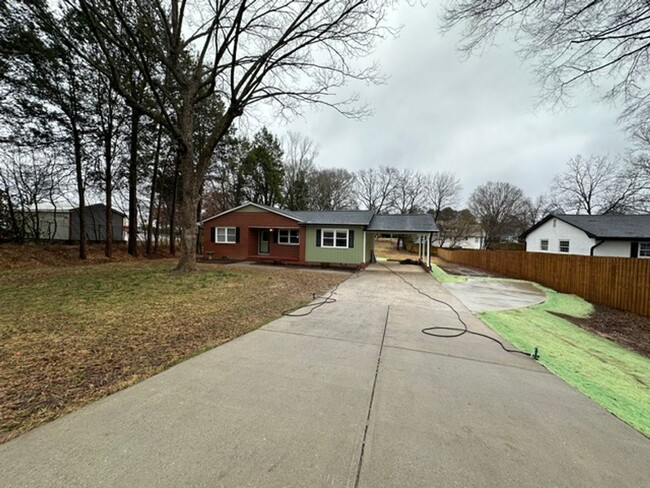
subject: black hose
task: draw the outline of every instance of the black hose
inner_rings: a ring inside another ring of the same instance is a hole
[[[309,315],[318,308],[326,304],[334,303],[337,301],[333,296],[341,284],[348,280],[359,276],[360,271],[357,271],[338,284],[330,291],[328,295],[314,296],[314,300],[318,298],[323,300],[318,302],[306,305],[302,305],[283,311],[281,316],[296,317],[303,317]],[[293,313],[304,308],[309,308],[308,311],[301,313]]]
[[[470,334],[488,339],[498,344],[504,351],[515,354],[519,354],[537,359],[537,352],[531,354],[526,352],[507,348],[501,341],[491,336],[470,330],[467,324],[461,317],[458,311],[449,303],[431,296],[414,285],[398,273],[391,269],[386,265],[382,264],[385,268],[406,283],[420,294],[433,301],[444,305],[453,311],[459,321],[463,326],[463,328],[443,326],[433,326],[422,329],[422,333],[433,337],[442,338],[455,338],[460,337],[465,334]],[[453,333],[438,333],[435,331],[450,331]]]

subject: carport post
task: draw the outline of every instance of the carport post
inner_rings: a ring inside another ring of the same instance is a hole
[[[430,233],[428,234],[427,235],[426,243],[427,247],[426,249],[427,261],[427,266],[430,270],[431,266],[431,258],[430,254],[431,248],[431,233]]]
[[[419,235],[418,238],[419,251],[418,252],[419,259],[421,262],[422,258],[422,235]]]

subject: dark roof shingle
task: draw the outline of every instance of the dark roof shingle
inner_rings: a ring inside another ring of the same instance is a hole
[[[297,218],[304,224],[315,225],[353,225],[368,226],[373,216],[373,211],[283,211]]]
[[[590,237],[616,239],[650,238],[650,215],[556,215],[557,218],[586,232]]]
[[[417,215],[375,215],[368,228],[368,231],[381,232],[435,232],[439,231],[431,214],[419,214]]]
[[[621,240],[650,239],[650,215],[580,215],[550,214],[521,235],[523,239],[534,230],[553,218],[563,221],[583,231],[590,237],[600,239]]]

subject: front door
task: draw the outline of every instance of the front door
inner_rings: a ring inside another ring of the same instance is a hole
[[[269,233],[268,229],[261,229],[259,232],[259,246],[258,248],[259,254],[269,254]]]

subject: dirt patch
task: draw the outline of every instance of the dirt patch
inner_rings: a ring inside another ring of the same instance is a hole
[[[126,243],[114,243],[112,258],[105,258],[103,244],[89,244],[87,251],[87,260],[79,260],[79,245],[70,245],[55,243],[41,243],[11,244],[0,244],[0,269],[20,269],[44,267],[61,267],[98,264],[116,262],[133,262],[138,259],[128,254]],[[162,259],[171,257],[165,248],[158,253],[145,259]],[[143,257],[144,250],[140,249],[140,256]]]
[[[411,253],[403,249],[396,249],[397,242],[397,238],[380,238],[375,240],[374,246],[375,250],[375,255],[378,257],[394,260],[412,259],[417,257],[417,253]]]
[[[626,348],[634,351],[650,359],[650,319],[628,312],[602,305],[594,304],[594,314],[587,318],[577,318],[559,313],[555,314],[586,330],[608,339]]]

